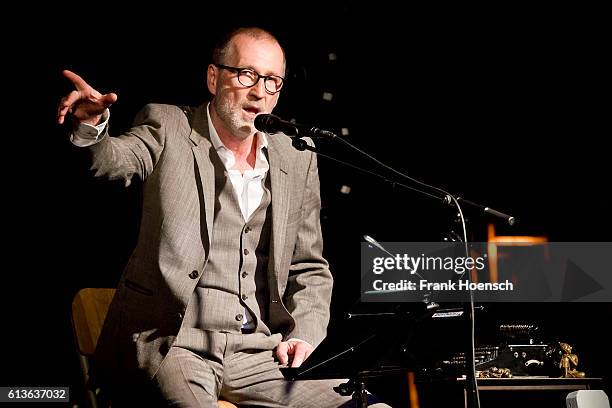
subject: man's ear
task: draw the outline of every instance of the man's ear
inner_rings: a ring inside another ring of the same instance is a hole
[[[209,91],[212,95],[216,95],[216,87],[218,78],[218,74],[219,72],[213,64],[209,64],[207,69],[207,73],[206,77],[207,87]]]

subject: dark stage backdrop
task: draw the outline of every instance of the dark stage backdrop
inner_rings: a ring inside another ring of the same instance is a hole
[[[58,17],[50,17],[52,10],[38,10],[35,18],[23,9],[11,17],[20,22],[18,30],[4,33],[8,96],[4,97],[7,129],[3,142],[5,224],[2,341],[4,359],[0,385],[78,385],[79,377],[69,318],[71,298],[80,287],[114,287],[134,245],[139,224],[139,184],[127,188],[92,178],[85,157],[67,142],[68,128],[53,123],[57,101],[71,89],[60,70],[68,68],[78,73],[102,92],[116,91],[120,98],[112,110],[111,133],[127,130],[135,114],[146,103],[200,104],[208,98],[203,79],[213,41],[220,31],[234,24],[260,24],[279,36],[285,46],[289,64],[288,82],[276,111],[281,116],[337,131],[348,128],[348,140],[404,173],[515,216],[519,221],[513,228],[468,212],[471,238],[485,240],[487,223],[495,223],[499,235],[544,235],[551,241],[609,241],[611,204],[607,193],[610,155],[603,141],[609,137],[609,71],[598,10],[579,9],[400,10],[342,5],[309,6],[297,11],[256,8],[256,13],[222,13],[217,9],[179,10],[149,8],[136,14],[112,7],[74,13],[64,9]],[[437,241],[452,226],[452,211],[435,201],[391,186],[320,157],[325,247],[337,283],[332,312],[337,320],[359,296],[359,249],[362,234],[369,234],[381,241]],[[577,345],[575,350],[595,374],[604,375],[610,364],[608,344],[599,334],[611,316],[610,303],[582,305],[517,305],[499,311],[500,319],[538,319]],[[377,167],[337,144],[321,143],[323,152],[373,170]]]

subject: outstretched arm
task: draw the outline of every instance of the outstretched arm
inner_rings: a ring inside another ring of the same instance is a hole
[[[71,113],[74,124],[74,130],[70,140],[74,145],[88,149],[92,154],[91,169],[96,171],[96,176],[112,179],[123,179],[126,186],[130,185],[133,175],[137,176],[144,181],[152,171],[163,150],[168,128],[173,135],[184,121],[185,116],[179,108],[166,105],[148,104],[138,114],[131,129],[116,137],[108,137],[108,108],[118,99],[115,93],[102,94],[93,88],[78,75],[66,69],[63,74],[76,88],[61,100],[57,112],[57,122],[63,124],[67,114]]]

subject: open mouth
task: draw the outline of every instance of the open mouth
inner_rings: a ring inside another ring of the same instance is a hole
[[[254,107],[245,107],[244,110],[252,115],[256,115],[260,113],[260,110],[258,108]]]

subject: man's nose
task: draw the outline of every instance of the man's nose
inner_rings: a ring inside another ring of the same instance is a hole
[[[264,97],[266,93],[265,84],[265,79],[263,78],[259,78],[258,82],[254,85],[251,88],[251,93],[258,97],[258,98],[262,98]]]

